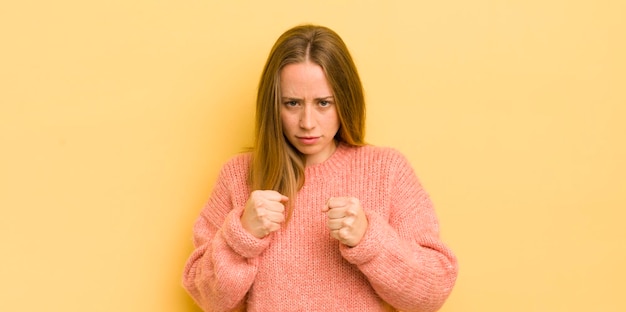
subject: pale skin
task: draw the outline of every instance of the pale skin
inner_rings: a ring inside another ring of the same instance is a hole
[[[241,220],[244,229],[245,229],[254,236],[258,238],[262,238],[275,231],[279,230],[282,224],[285,220],[285,209],[284,204],[288,201],[287,197],[273,190],[256,190],[251,193],[242,215]]]
[[[327,226],[330,231],[330,236],[336,239],[340,242],[348,246],[353,247],[359,243],[365,234],[368,224],[367,218],[358,199],[354,197],[331,197],[321,211],[327,214]]]
[[[305,162],[307,166],[321,163],[330,157],[336,149],[336,143],[334,137],[338,130],[340,125],[332,90],[326,79],[325,73],[319,65],[309,62],[286,65],[281,71],[281,91],[282,95],[281,118],[286,139],[305,156]],[[289,198],[273,190],[258,190],[252,192],[246,204],[241,220],[244,229],[257,238],[262,238],[280,229],[285,220],[285,204]],[[321,208],[321,212],[327,215],[327,225],[331,237],[350,247],[356,246],[362,239],[367,229],[368,222],[359,200],[353,197],[333,197],[328,199],[325,206]]]

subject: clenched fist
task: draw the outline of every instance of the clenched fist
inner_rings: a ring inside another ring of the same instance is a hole
[[[285,220],[285,209],[284,204],[288,201],[287,197],[273,190],[256,190],[251,193],[241,217],[241,221],[243,228],[257,238],[262,238],[275,231],[280,229],[281,225]]]
[[[359,243],[365,234],[368,226],[368,221],[364,212],[358,199],[353,197],[331,197],[322,210],[327,216],[327,225],[330,231],[331,236],[347,246],[354,247]]]

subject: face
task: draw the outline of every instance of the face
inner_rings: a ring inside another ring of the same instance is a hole
[[[340,125],[332,89],[328,83],[323,69],[318,65],[308,62],[287,65],[280,72],[281,104],[280,113],[285,137],[298,151],[305,155],[306,165],[311,165],[323,162],[331,156],[336,148],[334,137],[338,130]]]

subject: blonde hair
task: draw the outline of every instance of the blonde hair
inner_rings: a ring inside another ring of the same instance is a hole
[[[280,114],[280,72],[287,64],[310,62],[319,65],[324,71],[333,93],[341,126],[335,136],[335,141],[352,146],[364,146],[365,108],[363,89],[356,67],[344,42],[334,31],[326,27],[313,25],[302,25],[289,29],[280,36],[272,48],[262,73],[258,89],[256,109],[255,142],[252,152],[252,162],[250,170],[250,185],[253,190],[275,190],[290,198],[287,211],[287,219],[291,216],[295,196],[304,183],[304,156],[284,138]]]

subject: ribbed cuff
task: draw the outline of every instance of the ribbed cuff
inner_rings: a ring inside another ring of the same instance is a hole
[[[254,258],[258,256],[269,246],[270,240],[270,235],[269,235],[262,239],[256,238],[244,229],[241,223],[240,218],[244,209],[235,209],[230,211],[225,220],[222,230],[222,235],[227,244],[237,253],[243,257],[248,258]]]
[[[343,257],[349,262],[356,265],[362,265],[374,259],[383,249],[386,229],[389,225],[385,220],[375,213],[371,212],[365,212],[368,220],[368,227],[364,236],[357,246],[351,247],[340,243],[340,251]]]

